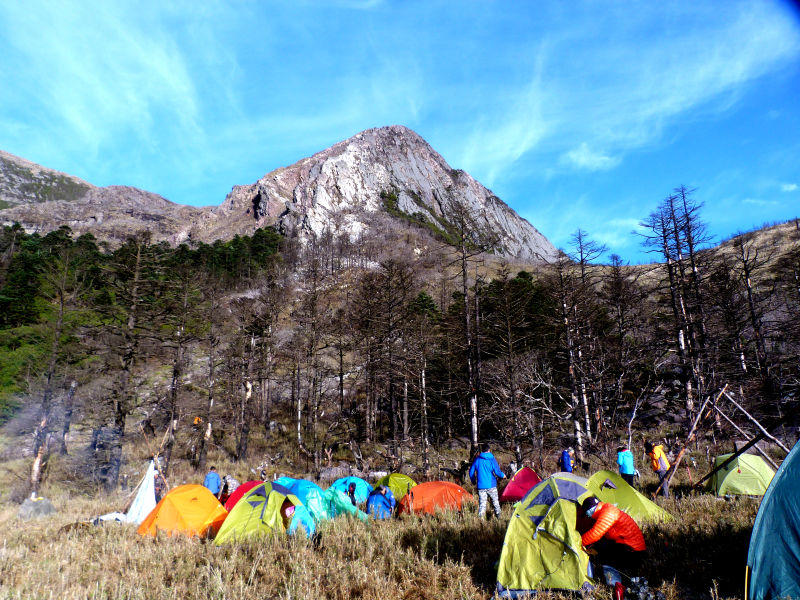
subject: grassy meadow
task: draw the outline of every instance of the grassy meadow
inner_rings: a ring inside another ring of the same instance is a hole
[[[129,599],[226,599],[305,598],[405,600],[448,598],[490,598],[494,596],[495,572],[512,506],[505,506],[501,519],[480,520],[472,503],[461,513],[444,513],[431,517],[409,516],[387,522],[367,522],[341,518],[321,525],[321,541],[316,545],[305,539],[271,538],[224,548],[197,539],[159,537],[155,540],[138,536],[134,527],[111,524],[96,527],[75,523],[125,505],[125,494],[98,496],[52,485],[42,493],[53,501],[59,513],[39,520],[23,522],[16,517],[18,506],[6,500],[0,505],[0,526],[4,532],[0,550],[0,598]],[[705,494],[685,493],[682,498],[658,501],[676,517],[669,523],[648,525],[644,529],[649,551],[641,574],[669,599],[741,597],[747,544],[759,501],[751,499],[720,500]],[[197,481],[199,477],[180,464],[170,484]],[[590,597],[610,598],[609,589],[598,588]],[[686,491],[679,483],[673,488],[677,496]],[[5,477],[15,464],[6,462]],[[547,599],[558,594],[540,594]],[[220,463],[222,473],[228,465]]]

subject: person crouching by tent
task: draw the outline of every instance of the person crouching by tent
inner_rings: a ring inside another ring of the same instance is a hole
[[[653,470],[659,477],[659,491],[665,498],[669,497],[667,477],[670,468],[670,464],[666,456],[663,446],[659,444],[655,445],[648,441],[645,444],[645,451],[651,460],[651,466]]]
[[[214,466],[211,466],[208,473],[204,479],[203,486],[207,488],[214,496],[218,496],[221,490],[222,484],[221,479]]]
[[[378,520],[389,519],[393,515],[396,505],[396,501],[392,492],[387,486],[379,485],[369,495],[366,505],[366,511],[369,515]]]
[[[559,470],[562,472],[571,473],[573,472],[574,458],[574,451],[571,447],[562,451],[558,463]]]
[[[617,462],[620,475],[625,482],[632,486],[634,485],[634,481],[635,471],[633,453],[628,449],[627,445],[623,445],[617,448]]]
[[[469,476],[471,480],[476,486],[478,490],[479,500],[479,517],[484,517],[486,512],[487,498],[491,498],[495,514],[498,518],[501,514],[497,486],[497,478],[502,479],[505,477],[491,451],[488,442],[481,445],[481,453],[476,457],[469,470]]]
[[[614,586],[614,597],[620,599],[625,595],[620,572],[631,578],[637,569],[646,546],[643,534],[634,520],[626,513],[612,504],[603,502],[593,495],[583,501],[581,508],[583,515],[592,522],[591,528],[582,535],[582,544],[589,552],[597,557],[594,562],[601,564],[604,577],[607,584]]]

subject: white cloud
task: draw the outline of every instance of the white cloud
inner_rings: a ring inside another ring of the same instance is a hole
[[[798,184],[794,183],[785,183],[781,185],[781,191],[784,192],[793,192],[797,190],[798,190]]]
[[[580,169],[591,171],[595,171],[611,169],[619,164],[620,160],[618,157],[612,157],[602,153],[591,150],[588,145],[584,142],[577,147],[563,154],[560,162],[569,164]]]
[[[766,199],[748,197],[743,199],[742,202],[746,204],[758,206],[773,206],[779,204],[773,200],[764,200]]]

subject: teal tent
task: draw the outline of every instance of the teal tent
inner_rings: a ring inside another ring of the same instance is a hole
[[[800,599],[800,441],[794,447],[782,464],[772,480],[762,500],[755,520],[747,558],[746,589],[748,600],[765,600],[789,598]]]

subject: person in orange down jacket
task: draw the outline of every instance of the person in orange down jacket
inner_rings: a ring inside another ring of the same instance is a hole
[[[645,444],[645,452],[651,460],[651,466],[653,470],[659,477],[659,491],[665,498],[669,496],[667,477],[670,468],[670,464],[666,456],[666,454],[662,445],[655,445],[648,441]]]
[[[592,527],[582,535],[582,544],[596,553],[598,561],[602,564],[602,569],[606,582],[616,588],[618,583],[622,586],[620,571],[629,577],[636,574],[632,572],[637,568],[642,554],[646,549],[644,537],[636,522],[626,513],[612,504],[601,502],[597,497],[589,496],[582,504],[581,509],[584,515],[593,522]]]

